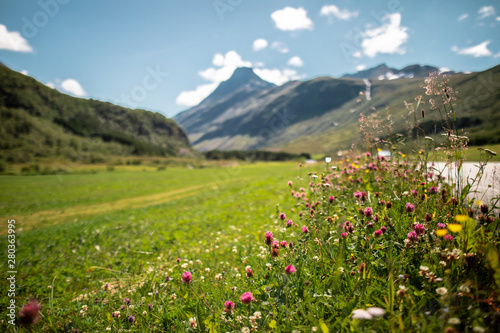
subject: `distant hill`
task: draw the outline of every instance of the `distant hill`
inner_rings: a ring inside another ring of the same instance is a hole
[[[186,134],[174,121],[160,114],[143,110],[133,110],[109,103],[72,97],[61,93],[44,85],[32,78],[9,69],[5,65],[0,65],[0,134],[2,139],[0,143],[0,159],[8,163],[18,163],[29,162],[35,158],[54,157],[85,162],[102,161],[112,155],[156,155],[160,156],[175,155],[182,151],[189,152],[190,147]]]
[[[381,65],[370,70],[358,73],[356,78],[345,77],[341,78],[322,77],[303,82],[292,81],[280,86],[263,85],[249,69],[245,69],[247,75],[239,78],[231,90],[233,77],[221,85],[224,91],[218,89],[197,106],[183,112],[173,118],[186,130],[194,148],[203,151],[214,150],[241,150],[264,149],[297,153],[331,152],[347,148],[360,141],[359,120],[361,114],[368,116],[376,110],[384,112],[388,108],[394,122],[395,131],[405,133],[408,112],[405,108],[405,102],[413,102],[416,96],[424,94],[424,77],[438,68],[430,66],[411,65],[400,71]],[[500,89],[496,82],[500,82],[500,65],[480,73],[463,74],[450,71],[450,85],[460,94],[456,108],[458,126],[469,135],[473,144],[495,143],[500,141]],[[419,120],[429,133],[436,132],[438,115],[428,114],[426,119]],[[400,78],[378,80],[389,71]],[[252,85],[251,80],[256,80],[260,85]],[[244,84],[245,77],[250,81]]]
[[[369,79],[375,79],[379,80],[390,79],[388,80],[403,78],[424,78],[428,77],[430,73],[435,72],[441,72],[439,68],[433,66],[423,65],[413,65],[407,66],[400,70],[393,68],[388,67],[385,63],[372,68],[363,70],[353,74],[346,74],[341,77],[346,78]],[[448,75],[459,74],[463,74],[463,73],[452,71],[445,71],[444,73]]]

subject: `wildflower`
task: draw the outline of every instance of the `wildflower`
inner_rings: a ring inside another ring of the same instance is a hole
[[[466,221],[467,220],[467,216],[465,215],[457,215],[456,214],[455,219],[458,222],[462,222],[462,223]]]
[[[358,268],[359,273],[361,273],[366,272],[367,268],[367,267],[366,263],[362,262]]]
[[[245,292],[240,298],[241,302],[245,304],[250,304],[253,299],[253,296],[251,292]]]
[[[456,233],[460,232],[463,228],[461,224],[448,224],[448,228],[451,232]]]
[[[333,203],[334,199],[334,197],[332,196],[329,197],[329,202],[330,204]]]
[[[457,289],[461,292],[470,293],[470,289],[468,285],[467,284],[463,284]]]
[[[234,303],[229,300],[224,303],[224,311],[228,313],[232,313],[234,307]]]
[[[273,240],[273,233],[271,231],[267,231],[269,232],[266,232],[265,237],[265,242],[267,245],[271,245],[271,244]]]
[[[452,242],[450,241],[453,241],[453,236],[452,236],[448,234],[444,236],[444,240]]]
[[[289,275],[293,274],[296,270],[296,268],[292,265],[290,265],[285,268],[285,272],[288,276]]]
[[[482,333],[486,332],[485,328],[478,326],[474,326],[473,328],[473,332],[478,333]]]
[[[488,205],[484,204],[483,203],[480,207],[480,211],[484,214],[487,214],[489,210],[489,209]]]
[[[397,294],[399,297],[403,297],[406,294],[407,290],[405,286],[403,285],[399,285],[399,289],[397,293]]]
[[[441,237],[445,236],[447,234],[447,230],[445,229],[439,229],[435,230],[435,232],[436,236]]]
[[[387,209],[391,209],[393,205],[391,201],[387,201],[386,203],[386,207]]]
[[[196,318],[189,318],[189,324],[191,328],[196,328],[197,326]]]
[[[243,327],[241,332],[244,333],[250,333],[251,332],[249,328],[247,327]]]
[[[380,229],[382,232],[383,233],[385,234],[387,230],[388,229],[384,226],[383,225]]]
[[[287,241],[281,241],[280,244],[281,247],[286,248],[288,245]]]
[[[442,229],[446,228],[446,224],[440,223],[438,223],[437,226],[437,228]]]
[[[418,236],[416,232],[414,231],[410,231],[412,232],[408,233],[407,239],[412,242],[417,242],[418,240]]]
[[[414,227],[414,231],[419,235],[423,235],[425,230],[425,226],[421,224],[416,224]]]
[[[373,213],[373,209],[371,207],[367,207],[366,209],[365,207],[364,214],[365,216],[369,218],[370,217],[372,217]]]
[[[148,309],[151,311],[153,309],[153,305],[152,304],[148,304]]]
[[[143,311],[142,315],[143,314],[145,317],[147,315],[147,311]]]
[[[406,202],[405,208],[405,212],[410,213],[414,211],[414,205],[408,202],[407,204]]]
[[[284,220],[286,219],[286,214],[284,213],[280,213],[279,215],[279,219]]]
[[[293,184],[292,181],[288,181],[288,185],[290,188]]]
[[[346,238],[348,237],[348,232],[345,232],[341,234],[341,237],[345,239]]]
[[[190,272],[186,272],[182,273],[182,281],[187,284],[191,283],[192,281],[192,277]]]
[[[261,319],[262,317],[262,313],[259,311],[258,311],[254,313],[254,317],[257,319]]]
[[[302,228],[302,232],[305,234],[306,234],[310,231],[309,230],[307,226],[303,226]]]
[[[247,268],[246,271],[246,275],[248,278],[252,278],[254,274],[252,269],[251,268]]]
[[[354,197],[358,199],[361,199],[362,195],[363,194],[359,191],[357,191],[354,193]]]
[[[444,287],[441,287],[436,289],[436,293],[441,296],[444,296],[448,294],[448,289]]]
[[[460,324],[460,319],[455,317],[453,317],[448,320],[448,324],[456,325]]]
[[[380,317],[384,315],[385,314],[385,310],[381,308],[375,307],[370,307],[365,310],[361,309],[353,310],[352,315],[353,319],[371,320],[375,317]]]
[[[425,221],[428,222],[432,221],[433,217],[430,213],[426,213],[424,217]]]
[[[115,311],[112,313],[112,317],[115,318],[119,318],[121,313],[119,312],[121,311]]]
[[[291,219],[287,221],[286,226],[288,228],[293,226],[293,222]]]
[[[374,233],[374,237],[378,237],[377,238],[381,236],[383,234],[382,230],[376,230]]]
[[[135,320],[135,315],[132,315],[128,317],[128,321],[129,323],[133,323]]]
[[[130,306],[131,302],[129,298],[124,298],[123,302],[127,304],[127,306]]]

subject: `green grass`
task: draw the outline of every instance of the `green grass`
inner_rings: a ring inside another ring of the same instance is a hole
[[[203,169],[170,169],[160,172],[117,172],[55,176],[3,176],[0,187],[2,193],[9,192],[12,206],[2,208],[2,220],[16,217],[16,311],[34,297],[42,304],[41,319],[31,332],[105,332],[108,328],[114,332],[240,332],[253,325],[261,332],[274,332],[349,331],[441,331],[454,325],[457,331],[471,331],[473,327],[500,327],[494,308],[499,306],[500,276],[498,236],[500,221],[489,211],[492,221],[486,222],[480,208],[458,196],[456,207],[453,203],[454,188],[438,177],[424,178],[413,156],[383,162],[362,156],[331,162],[337,169],[326,174],[324,162],[301,169],[295,163],[260,163],[236,167]],[[464,219],[462,231],[449,231],[454,240],[446,240],[436,235],[437,223],[456,224],[454,216],[469,213],[473,218]],[[384,317],[370,321],[353,319],[353,310],[377,307],[385,311]],[[271,230],[276,241],[286,241],[294,246],[280,247],[276,257],[264,241],[264,234]],[[408,242],[409,234],[417,223],[426,229],[415,241]],[[256,300],[247,306],[239,299],[246,292],[251,292]],[[229,300],[236,304],[233,315],[224,311],[224,303]],[[6,268],[0,275],[2,290],[8,289]],[[191,272],[192,283],[181,282],[181,274]],[[14,332],[14,328],[3,321],[0,331]],[[354,230],[345,237],[346,220],[353,224]],[[366,191],[364,202],[353,195],[356,191]],[[0,236],[0,248],[7,249],[7,236]],[[284,274],[287,265],[293,265],[297,271],[290,275]],[[0,297],[1,304],[8,304],[10,298],[4,292]],[[377,221],[364,213],[370,206]],[[414,212],[405,212],[406,204],[414,204]],[[293,227],[283,228],[287,219],[293,219]],[[459,257],[449,257],[452,250],[461,250]],[[434,185],[441,191],[433,195],[428,192]],[[438,288],[446,288],[447,294],[440,297]],[[6,307],[0,309],[0,316],[6,318]],[[428,267],[436,277],[421,271]],[[383,228],[387,231],[376,236],[375,231]],[[394,203],[390,209],[382,201]],[[120,310],[120,318],[111,316]],[[278,216],[286,212],[283,222]],[[448,323],[456,318],[460,324]],[[190,326],[193,317],[197,327]]]

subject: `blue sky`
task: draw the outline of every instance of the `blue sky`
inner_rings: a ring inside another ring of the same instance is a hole
[[[252,66],[263,79],[279,84],[294,79],[304,80],[326,75],[336,77],[383,63],[398,69],[410,64],[424,64],[461,71],[482,71],[500,63],[500,3],[494,1],[440,0],[331,1],[281,0],[153,0],[149,1],[115,0],[0,0],[0,61],[15,70],[32,76],[41,82],[71,95],[107,101],[126,106],[160,112],[169,117],[198,103],[239,66]]]

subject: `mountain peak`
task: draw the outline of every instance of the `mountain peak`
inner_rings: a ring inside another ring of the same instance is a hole
[[[438,71],[439,73],[439,69],[435,67],[426,65],[411,65],[407,66],[402,69],[397,69],[389,67],[384,63],[383,63],[375,67],[360,71],[356,73],[343,75],[342,77],[346,78],[369,79],[376,79],[380,80],[389,79],[389,80],[403,78],[424,78],[428,76],[430,72]]]
[[[221,82],[214,92],[207,97],[202,103],[208,101],[217,100],[225,96],[230,95],[239,90],[243,89],[256,91],[259,90],[264,90],[275,86],[274,84],[266,81],[262,79],[254,73],[253,69],[249,67],[239,67],[235,69],[232,75],[228,80]]]

